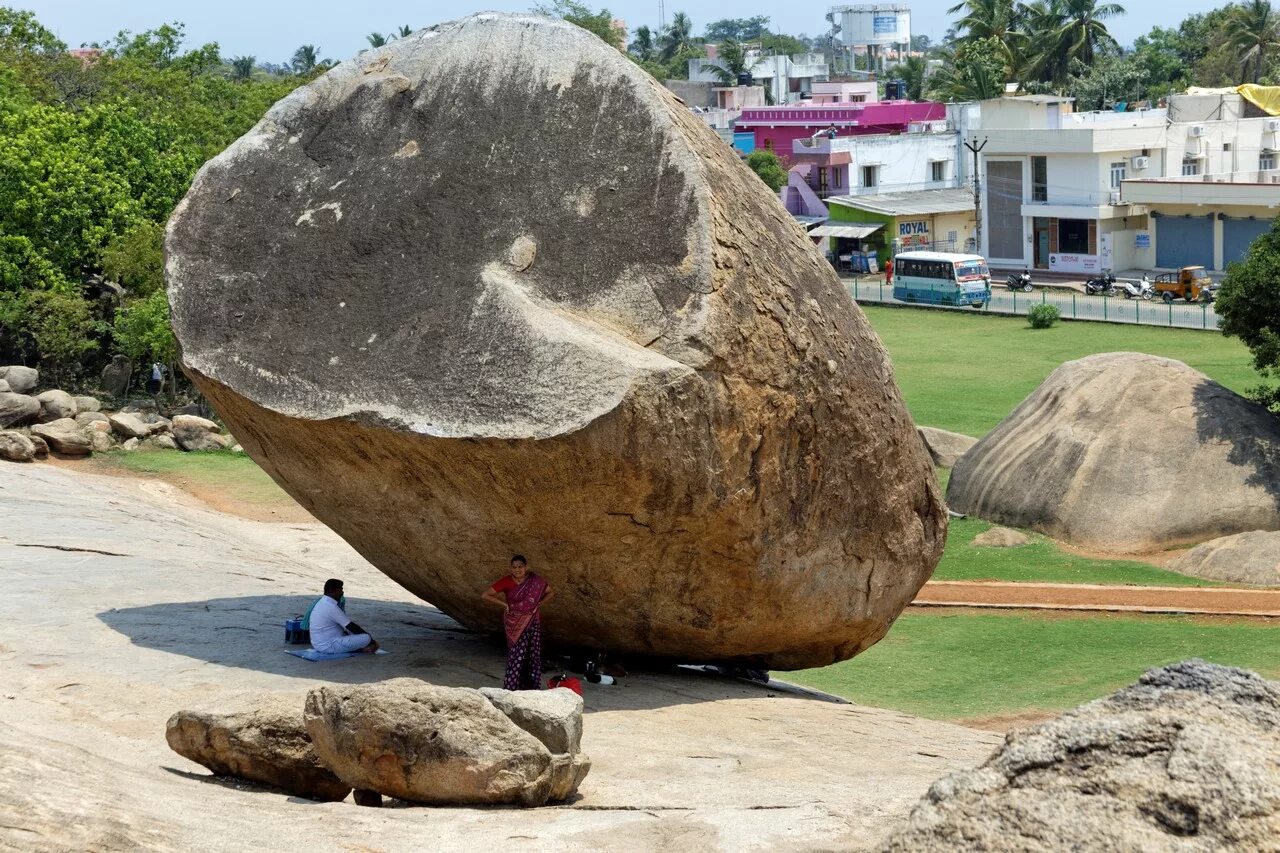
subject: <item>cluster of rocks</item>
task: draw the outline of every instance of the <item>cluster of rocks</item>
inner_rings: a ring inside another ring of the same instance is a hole
[[[179,711],[168,720],[166,736],[171,749],[221,775],[242,778],[315,800],[340,801],[355,789],[357,804],[377,805],[383,796],[424,804],[507,804],[538,806],[571,798],[590,769],[590,760],[581,750],[583,700],[569,689],[514,692],[492,688],[475,689],[442,687],[412,678],[399,678],[375,684],[319,687],[309,692],[303,705],[276,697],[265,699],[253,710],[228,714]]]
[[[952,774],[935,783],[912,814],[908,826],[885,846],[885,853],[928,850],[981,851],[1120,851],[1277,850],[1280,828],[1280,685],[1247,671],[1193,660],[1146,672],[1137,683],[1038,726],[1009,733],[1003,746],[981,767]]]
[[[169,418],[160,415],[150,400],[130,403],[113,412],[105,411],[101,400],[91,396],[77,396],[55,389],[37,393],[39,374],[37,370],[22,366],[0,366],[0,460],[23,462],[45,457],[51,452],[67,456],[81,456],[118,449],[130,451],[145,448],[193,451],[223,449],[237,446],[215,421],[193,414],[180,412]]]

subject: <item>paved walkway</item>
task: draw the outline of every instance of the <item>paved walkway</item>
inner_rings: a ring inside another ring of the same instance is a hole
[[[1004,609],[1110,611],[1151,613],[1197,614],[1280,618],[1280,589],[1259,589],[1212,587],[1114,586],[1110,585],[991,582],[929,581],[912,603],[917,606],[950,606]]]

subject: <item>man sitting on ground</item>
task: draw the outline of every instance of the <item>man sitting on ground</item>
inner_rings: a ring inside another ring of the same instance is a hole
[[[344,594],[343,583],[340,579],[328,579],[324,587],[324,594],[312,609],[310,616],[310,635],[312,647],[318,652],[328,654],[354,652],[373,653],[380,647],[367,632],[348,617],[338,603]]]

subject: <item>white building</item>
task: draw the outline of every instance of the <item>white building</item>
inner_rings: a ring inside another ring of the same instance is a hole
[[[774,104],[796,103],[811,96],[814,82],[825,81],[829,78],[828,67],[822,54],[764,55],[758,50],[748,49],[746,57],[753,85],[765,87]],[[688,60],[689,80],[695,82],[720,82],[722,78],[716,71],[721,67],[716,58],[696,58]]]
[[[1170,108],[1127,112],[1074,113],[1071,99],[1048,96],[1024,96],[982,102],[980,125],[968,137],[982,148],[982,251],[993,264],[1077,273],[1135,269],[1169,269],[1194,263],[1218,270],[1242,254],[1246,232],[1255,236],[1276,214],[1280,187],[1216,192],[1199,189],[1191,201],[1185,185],[1241,181],[1257,186],[1269,185],[1275,158],[1267,155],[1275,143],[1272,117],[1246,117],[1244,108],[1215,96],[1212,103],[1196,96],[1173,96]]]

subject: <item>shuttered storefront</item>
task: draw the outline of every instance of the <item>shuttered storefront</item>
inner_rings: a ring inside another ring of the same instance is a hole
[[[1261,219],[1229,219],[1223,220],[1223,267],[1230,262],[1243,260],[1251,244],[1256,238],[1270,229],[1272,224],[1271,220]]]
[[[1156,216],[1155,221],[1157,260],[1157,267],[1176,269],[1184,266],[1201,265],[1212,269],[1214,264],[1213,220],[1211,216],[1184,217],[1180,216]]]

